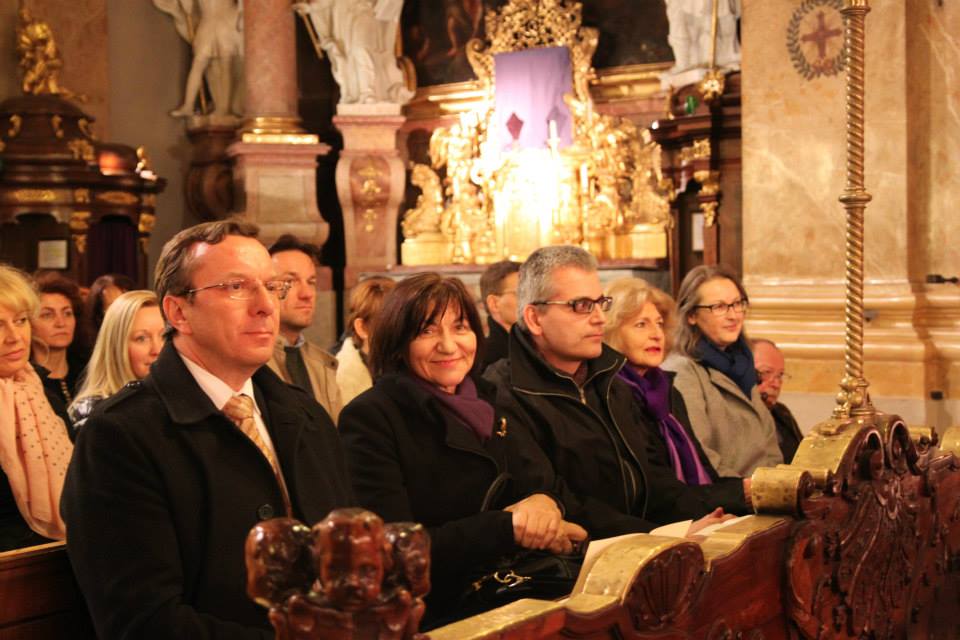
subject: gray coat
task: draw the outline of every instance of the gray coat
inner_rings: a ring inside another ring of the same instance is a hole
[[[749,477],[757,467],[772,466],[784,462],[778,443],[776,428],[772,415],[763,403],[756,385],[749,399],[728,376],[686,357],[671,358],[669,367],[677,372],[673,385],[682,395],[686,405],[691,425],[711,463],[720,477]]]

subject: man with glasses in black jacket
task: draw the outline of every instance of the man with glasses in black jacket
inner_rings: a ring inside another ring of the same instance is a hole
[[[501,428],[520,432],[529,471],[551,484],[555,476],[567,509],[566,519],[584,526],[594,539],[633,532],[646,532],[663,523],[646,520],[649,497],[655,493],[660,474],[670,469],[649,463],[646,456],[647,444],[641,430],[635,427],[636,416],[632,393],[616,376],[626,358],[604,344],[605,313],[613,301],[604,296],[595,258],[581,248],[572,246],[550,246],[536,250],[521,267],[518,290],[519,318],[510,335],[510,358],[492,365],[484,377],[497,385],[496,403],[508,422]],[[722,518],[722,512],[715,511],[692,525],[690,533]]]

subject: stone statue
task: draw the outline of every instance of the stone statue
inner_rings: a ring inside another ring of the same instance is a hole
[[[242,116],[243,72],[242,0],[153,0],[155,7],[173,16],[178,33],[192,45],[193,59],[186,83],[183,103],[170,114],[176,117],[188,117],[197,115],[196,103],[199,96],[201,115],[226,116]],[[213,100],[213,108],[209,109],[201,86],[205,77]]]
[[[416,523],[395,523],[385,526],[378,516],[361,508],[336,509],[311,529],[294,519],[278,518],[259,523],[248,534],[245,549],[248,594],[255,602],[269,609],[269,619],[279,640],[413,640],[425,609],[422,597],[430,590],[429,569],[430,542],[426,530]]]
[[[666,7],[669,24],[669,32],[668,41],[674,52],[675,64],[667,73],[668,76],[674,76],[693,69],[705,69],[711,66],[711,40],[713,3],[718,2],[717,23],[716,54],[715,64],[718,68],[739,69],[739,45],[737,37],[737,21],[741,13],[740,0],[666,0]]]
[[[294,3],[294,9],[306,20],[318,54],[324,51],[330,60],[333,76],[340,88],[340,105],[385,103],[402,104],[412,98],[413,92],[407,89],[397,59],[395,47],[403,0],[310,0]]]

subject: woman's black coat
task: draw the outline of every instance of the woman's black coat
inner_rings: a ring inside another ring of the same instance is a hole
[[[667,372],[671,379],[670,396],[670,411],[694,444],[699,460],[714,482],[710,485],[690,486],[678,480],[671,465],[668,448],[655,417],[648,412],[644,402],[635,399],[637,420],[636,425],[646,431],[648,472],[656,478],[656,489],[648,497],[648,517],[656,521],[666,522],[688,518],[697,519],[717,507],[723,507],[725,512],[742,515],[752,512],[745,499],[742,478],[719,478],[704,452],[691,427],[682,395],[672,386],[673,372]]]
[[[428,615],[434,618],[453,607],[465,586],[498,558],[515,551],[511,514],[501,509],[541,488],[526,486],[520,469],[516,467],[513,436],[498,435],[499,415],[495,420],[494,434],[484,443],[425,389],[406,374],[387,374],[378,379],[374,386],[350,402],[341,413],[339,427],[358,504],[380,515],[386,521],[416,521],[426,526],[431,538],[431,569],[432,589],[428,601]],[[480,511],[494,480],[506,472],[512,478],[491,502],[489,511]],[[488,383],[477,380],[479,397],[488,399],[492,396]]]

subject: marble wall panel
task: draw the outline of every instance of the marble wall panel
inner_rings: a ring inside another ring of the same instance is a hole
[[[791,0],[745,3],[743,23],[743,170],[744,195],[744,271],[746,278],[801,280],[842,278],[844,212],[837,199],[845,185],[845,75],[841,73],[806,79],[795,69],[787,43],[787,27],[799,4]],[[896,3],[882,3],[867,16],[867,132],[866,187],[875,199],[867,209],[868,277],[887,278],[904,275],[906,267],[905,231],[906,223],[906,114],[904,8]],[[827,27],[839,27],[838,14],[826,11]],[[781,238],[786,242],[770,242],[770,238]]]

